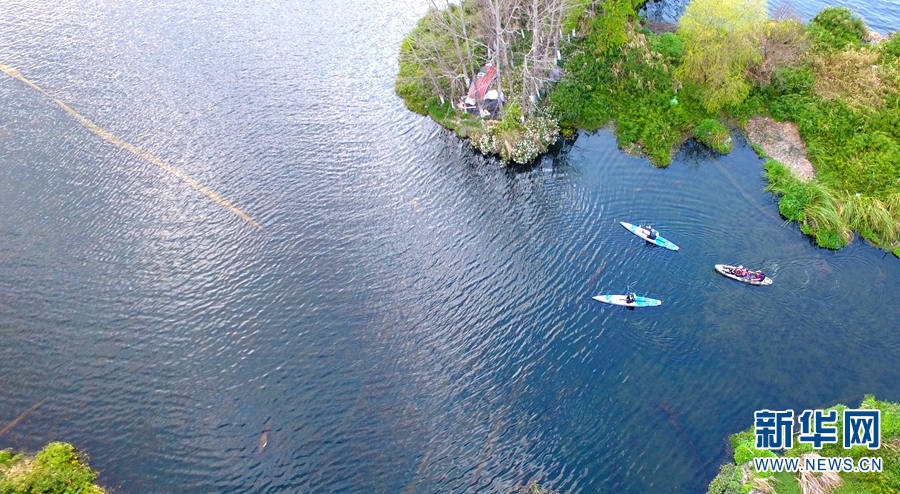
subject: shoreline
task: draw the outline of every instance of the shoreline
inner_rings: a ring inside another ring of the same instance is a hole
[[[774,159],[787,166],[802,180],[807,181],[814,178],[816,172],[812,164],[808,159],[806,145],[799,133],[797,125],[792,122],[776,122],[771,117],[761,116],[755,116],[750,119],[745,127],[745,134],[749,142],[760,147],[764,153],[763,157]]]
[[[442,11],[430,10],[403,42],[395,88],[410,110],[427,115],[486,155],[497,155],[503,163],[531,164],[560,138],[571,138],[576,131],[590,132],[612,124],[621,152],[644,156],[656,166],[666,167],[686,140],[693,137],[721,155],[731,152],[731,135],[726,124],[734,121],[766,163],[767,190],[779,196],[779,211],[784,218],[797,222],[802,232],[813,237],[820,247],[836,250],[848,245],[856,235],[900,257],[900,131],[900,34],[887,38],[871,31],[855,13],[843,7],[826,7],[805,25],[789,15],[771,20],[765,10],[734,20],[711,0],[692,0],[677,26],[648,23],[652,29],[646,27],[630,2],[609,1],[601,11],[593,12],[573,2],[563,22],[567,35],[557,39],[555,66],[562,74],[541,84],[541,90],[528,96],[516,93],[516,64],[494,69],[492,57],[480,71],[497,74],[496,88],[509,99],[495,121],[460,114],[452,103],[463,88],[454,76],[441,83],[439,66],[429,66],[416,52],[459,41],[460,32],[441,24]],[[464,0],[458,23],[466,24],[466,14],[477,18],[477,4]],[[455,66],[454,74],[470,72],[464,60]],[[735,23],[733,31],[722,31],[716,22]],[[757,8],[750,0],[730,8]],[[484,60],[477,52],[466,63]]]

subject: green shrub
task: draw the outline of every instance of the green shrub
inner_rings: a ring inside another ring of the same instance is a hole
[[[882,59],[881,60],[882,63],[888,63],[900,59],[900,34],[895,32],[887,41],[883,42],[880,46]]]
[[[739,105],[749,94],[751,87],[744,75],[750,65],[759,61],[762,56],[759,35],[767,15],[765,0],[692,0],[687,6],[679,21],[679,35],[683,41],[684,51],[681,64],[677,69],[678,75],[683,81],[691,81],[701,86],[704,91],[703,105],[711,112],[716,112],[724,107]]]
[[[811,191],[801,183],[798,183],[789,188],[782,196],[778,204],[780,214],[787,219],[803,223],[806,219],[806,208],[811,202],[813,197]]]
[[[675,33],[664,33],[659,35],[649,35],[648,40],[650,43],[650,49],[662,55],[668,64],[677,64],[680,60],[684,51],[683,44],[680,38]]]
[[[609,55],[626,43],[627,39],[626,27],[635,17],[634,7],[631,0],[606,0],[600,4],[602,12],[593,20],[588,38],[588,49],[599,55]]]
[[[732,148],[732,141],[729,130],[725,125],[718,121],[713,119],[702,119],[692,132],[696,139],[720,153],[727,154],[731,152]]]
[[[772,79],[771,87],[777,95],[793,94],[812,95],[815,87],[815,76],[812,70],[806,65],[801,67],[787,67],[775,70]]]
[[[741,490],[741,483],[740,470],[732,463],[726,463],[721,466],[717,475],[710,483],[708,489],[707,494],[739,494]]]
[[[866,27],[861,18],[853,14],[851,10],[845,7],[827,7],[814,17],[808,25],[807,30],[813,40],[820,49],[830,52],[835,52],[845,48],[849,45],[856,46],[860,44],[866,32]]]
[[[731,435],[731,441],[734,452],[734,458],[736,465],[740,466],[750,461],[756,457],[776,457],[775,453],[769,450],[760,449],[756,449],[755,444],[755,436],[752,429]]]

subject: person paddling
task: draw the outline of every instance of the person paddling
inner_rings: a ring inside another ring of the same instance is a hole
[[[625,298],[626,303],[634,303],[636,300],[636,294],[632,292],[626,295],[626,300]]]
[[[658,237],[658,232],[651,226],[653,225],[647,225],[646,229],[648,232],[648,237],[650,240],[654,240]]]

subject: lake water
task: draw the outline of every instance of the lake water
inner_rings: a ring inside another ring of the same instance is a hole
[[[749,427],[755,409],[813,408],[859,401],[865,393],[900,402],[899,261],[859,240],[839,252],[822,250],[779,217],[774,197],[764,193],[761,162],[738,134],[735,152],[723,158],[689,142],[666,170],[620,152],[608,130],[582,136],[532,168],[512,170],[479,157],[429,120],[408,112],[392,91],[399,41],[424,8],[425,1],[325,2],[62,2],[46,5],[10,0],[0,3],[0,60],[118,138],[146,150],[219,193],[263,226],[259,230],[167,172],[92,133],[51,99],[4,73],[0,80],[0,426],[43,400],[43,404],[0,440],[0,446],[33,450],[51,440],[70,441],[87,452],[103,483],[117,492],[504,492],[533,480],[572,493],[702,492],[726,456],[727,435]],[[715,263],[740,263],[765,270],[776,282],[770,287],[745,286],[713,273]],[[658,308],[634,311],[595,303],[590,296],[630,289],[665,302]],[[651,222],[682,250],[653,248],[618,225],[618,221]],[[900,24],[894,3],[859,3],[868,23],[887,32]],[[821,7],[813,1],[796,4],[807,16]]]

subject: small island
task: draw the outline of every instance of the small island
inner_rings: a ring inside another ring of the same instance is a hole
[[[781,215],[795,222],[822,247],[839,250],[857,235],[900,257],[900,36],[884,37],[867,29],[862,20],[847,8],[827,7],[806,24],[786,2],[770,18],[765,0],[692,0],[677,25],[643,21],[638,14],[642,0],[465,0],[430,9],[401,43],[395,90],[410,110],[427,115],[487,155],[494,155],[504,162],[530,163],[561,137],[571,138],[577,130],[593,131],[612,123],[620,147],[626,152],[645,155],[654,165],[666,167],[682,144],[692,136],[718,153],[731,152],[731,128],[743,130],[764,161],[769,191],[779,195]]]
[[[793,448],[784,451],[783,456],[790,458],[802,458],[810,456],[853,458],[855,463],[860,457],[877,457],[882,459],[882,472],[830,472],[825,474],[780,472],[776,473],[757,472],[753,466],[753,458],[778,457],[774,451],[755,449],[755,436],[752,429],[731,436],[731,446],[733,450],[733,460],[721,466],[718,474],[708,486],[708,494],[796,494],[889,493],[900,492],[900,404],[877,400],[871,396],[866,396],[860,405],[861,409],[876,409],[881,411],[881,445],[879,449],[871,450],[864,446],[856,446],[848,450],[842,447],[840,437],[838,443],[825,444],[820,450],[814,450],[811,444],[795,444]],[[837,411],[838,423],[836,429],[840,436],[842,430],[841,413],[847,406],[839,404],[828,409]]]
[[[0,450],[0,493],[17,494],[35,493],[50,494],[103,494],[105,490],[95,484],[97,473],[88,466],[85,457],[70,444],[61,442],[51,442],[41,451],[35,455],[15,454],[10,450]]]

